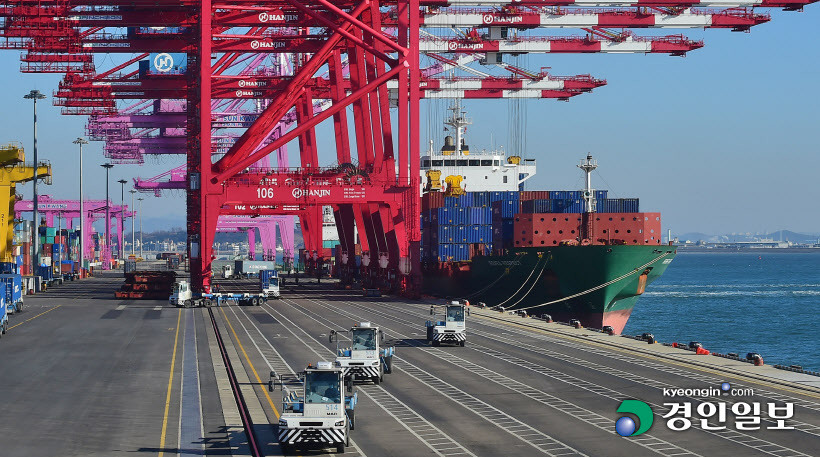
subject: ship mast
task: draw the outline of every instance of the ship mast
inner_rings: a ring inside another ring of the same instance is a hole
[[[450,118],[444,123],[447,125],[454,131],[456,136],[455,141],[455,155],[459,156],[462,155],[462,149],[465,127],[473,122],[465,117],[460,105],[460,99],[455,99],[454,104],[448,108],[452,113]]]
[[[586,186],[584,190],[585,212],[590,213],[594,213],[596,204],[595,200],[594,191],[591,186],[591,172],[598,167],[597,160],[594,160],[589,152],[586,159],[581,161],[580,165],[577,166],[585,172],[586,178]]]
[[[586,181],[586,185],[584,190],[585,210],[582,216],[580,239],[582,243],[586,240],[590,243],[594,243],[594,217],[596,202],[594,190],[591,185],[591,174],[598,166],[597,161],[593,159],[589,152],[586,159],[581,161],[579,166],[585,173]]]

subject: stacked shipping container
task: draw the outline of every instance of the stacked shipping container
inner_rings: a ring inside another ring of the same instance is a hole
[[[422,196],[422,262],[466,261],[477,255],[486,255],[495,248],[499,254],[505,249],[546,245],[556,245],[563,241],[576,240],[580,233],[581,215],[586,209],[582,191],[523,191],[519,192],[469,192],[459,196],[445,196],[441,193],[428,193]],[[658,244],[660,240],[660,213],[639,213],[639,199],[609,199],[607,190],[597,190],[595,194],[597,212],[595,226],[596,239],[615,240],[629,244]]]
[[[553,246],[565,241],[577,240],[581,225],[582,218],[580,214],[569,214],[539,213],[527,214],[521,213],[513,220],[513,232],[512,247],[523,247]],[[641,245],[646,244],[660,244],[661,225],[660,218],[660,213],[633,213],[595,213],[593,226],[595,242],[603,242],[617,244]]]
[[[421,217],[422,237],[422,262],[466,261],[477,255],[488,255],[492,247],[492,206],[494,202],[516,198],[519,192],[469,192],[458,196],[445,196],[440,193],[427,193],[422,198],[422,213]]]

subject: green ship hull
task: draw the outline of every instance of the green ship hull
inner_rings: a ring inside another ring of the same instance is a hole
[[[511,250],[506,256],[476,256],[470,262],[446,263],[424,267],[424,289],[427,294],[443,297],[462,298],[507,310],[526,310],[529,315],[549,314],[554,320],[565,321],[577,318],[584,327],[600,328],[610,325],[616,333],[621,333],[638,298],[650,284],[661,276],[676,255],[675,248],[668,246],[634,245],[566,245],[549,248],[523,248]]]

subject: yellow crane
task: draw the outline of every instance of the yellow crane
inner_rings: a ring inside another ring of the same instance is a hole
[[[17,184],[34,180],[35,164],[28,164],[24,163],[25,156],[23,147],[17,143],[10,143],[0,147],[0,229],[5,230],[4,236],[0,240],[0,262],[14,262],[12,249],[14,226],[14,209]],[[52,170],[50,163],[41,161],[37,166],[38,179],[42,178],[45,184],[51,185]],[[35,228],[32,242],[38,242],[38,235]]]

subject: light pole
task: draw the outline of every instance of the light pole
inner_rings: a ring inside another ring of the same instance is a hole
[[[124,255],[124,235],[122,231],[124,227],[125,212],[124,205],[124,185],[128,182],[124,179],[117,180],[121,185],[121,214],[120,225],[118,228],[119,233],[119,237],[122,241],[119,246],[119,259],[123,259]]]
[[[58,245],[56,256],[53,252],[52,254],[56,260],[56,265],[58,269],[60,275],[62,274],[61,263],[62,257],[60,251],[62,243],[55,243]],[[58,224],[57,237],[61,237],[61,232],[62,212],[58,212]],[[54,269],[55,263],[53,260],[52,265],[52,270]]]
[[[106,206],[106,220],[104,226],[105,233],[105,237],[103,249],[109,249],[110,245],[110,221],[109,188],[109,172],[113,165],[109,163],[100,165],[106,169],[106,196],[105,200]],[[110,268],[110,266],[104,265],[104,270]]]
[[[136,199],[140,202],[139,203],[140,233],[140,256],[143,260],[144,262],[143,251],[143,236],[142,215],[142,202],[144,199],[140,197],[140,198]]]
[[[83,144],[88,144],[88,141],[81,137],[79,137],[72,142],[79,145],[79,181],[80,225],[79,255],[78,257],[79,261],[78,272],[82,278],[82,270],[84,263],[84,224],[85,218],[83,202],[82,181],[83,166],[82,157],[82,148]]]
[[[137,191],[132,189],[128,192],[132,194],[132,206],[131,204],[132,212],[132,244],[131,255],[135,255],[135,234],[134,201],[134,194],[138,192]]]
[[[36,106],[37,100],[45,99],[47,97],[39,91],[40,90],[31,90],[29,94],[24,95],[24,99],[28,99],[33,100],[33,159],[34,163],[33,186],[33,209],[34,231],[34,249],[32,275],[36,275],[36,269],[39,264],[39,242],[38,199],[37,190],[38,172],[37,128],[37,113]]]

